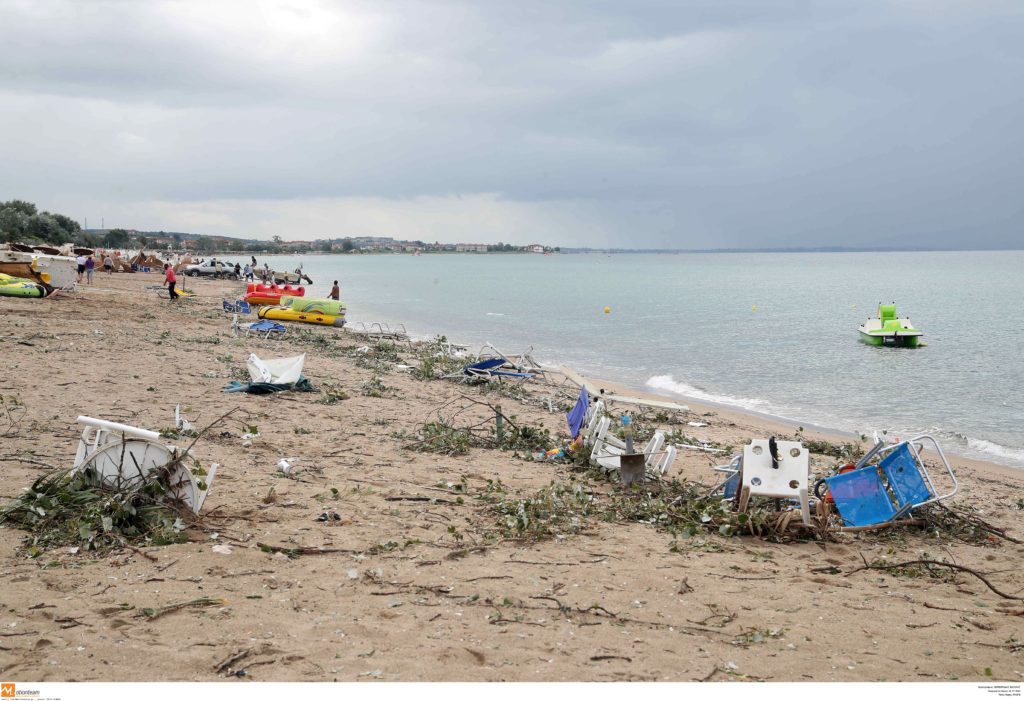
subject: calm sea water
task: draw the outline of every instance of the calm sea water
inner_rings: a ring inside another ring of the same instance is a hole
[[[900,436],[932,431],[951,450],[1024,468],[1024,251],[998,252],[713,254],[421,255],[271,257],[279,269],[302,265],[315,282],[309,293],[325,296],[333,279],[339,279],[351,321],[401,322],[414,335],[426,337],[440,333],[471,346],[491,342],[508,354],[532,347],[542,364],[566,363],[586,373],[672,396],[706,400],[856,433],[885,429]],[[870,347],[859,342],[856,327],[874,313],[878,302],[896,301],[898,311],[925,332],[926,347],[914,350]]]

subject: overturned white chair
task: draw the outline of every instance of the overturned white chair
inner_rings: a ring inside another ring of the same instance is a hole
[[[195,513],[199,513],[215,476],[217,465],[212,465],[204,479],[198,480],[178,458],[178,448],[159,443],[160,433],[127,425],[79,415],[78,422],[85,425],[78,447],[71,474],[91,471],[101,483],[115,490],[134,488],[146,481],[153,472],[172,464],[168,479],[169,496],[179,500]]]
[[[803,524],[811,524],[808,492],[809,470],[809,453],[799,442],[787,441],[776,441],[772,439],[752,439],[749,445],[744,447],[740,473],[737,508],[741,513],[746,511],[750,497],[766,497],[797,500],[800,505]]]
[[[584,421],[584,434],[583,445],[592,445],[595,437],[598,424],[604,413],[604,405],[603,401],[599,400],[589,405]]]
[[[602,467],[606,470],[618,470],[620,466],[620,458],[626,451],[625,442],[609,433],[611,418],[606,416],[600,418],[595,432],[591,454],[591,463]],[[645,457],[645,466],[646,470],[662,475],[667,471],[674,461],[676,454],[676,450],[674,446],[665,447],[665,435],[660,431],[656,431],[645,445],[642,451]]]

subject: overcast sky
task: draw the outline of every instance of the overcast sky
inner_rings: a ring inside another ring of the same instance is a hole
[[[447,241],[679,248],[846,245],[1024,246],[1024,1],[832,0],[671,0],[341,1],[186,0],[176,1],[0,0],[0,200],[20,197],[98,227],[102,216],[108,226],[289,239],[360,235]]]

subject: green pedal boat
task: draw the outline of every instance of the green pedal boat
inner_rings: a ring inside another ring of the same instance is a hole
[[[913,327],[909,318],[897,318],[895,304],[879,304],[877,317],[869,319],[862,325],[858,329],[861,341],[870,345],[915,348],[920,346],[923,332]]]

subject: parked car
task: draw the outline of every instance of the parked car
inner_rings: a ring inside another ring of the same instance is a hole
[[[224,261],[220,261],[215,258],[195,264],[187,265],[184,270],[184,274],[191,277],[207,276],[219,278],[239,279],[234,270],[234,264]]]

